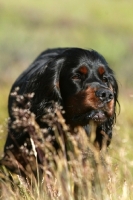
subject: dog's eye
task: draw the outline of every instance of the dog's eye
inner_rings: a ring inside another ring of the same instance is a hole
[[[108,78],[104,76],[103,75],[102,80],[104,83],[108,83]]]
[[[72,79],[75,80],[81,80],[81,75],[80,74],[76,74],[72,76]]]

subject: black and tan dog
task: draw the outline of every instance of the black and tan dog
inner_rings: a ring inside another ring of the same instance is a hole
[[[112,137],[112,129],[116,116],[116,106],[118,95],[118,85],[113,72],[108,65],[104,57],[94,50],[88,50],[77,48],[58,48],[56,49],[49,49],[45,51],[40,55],[37,58],[18,78],[12,86],[11,93],[13,93],[18,86],[19,89],[16,94],[20,97],[16,100],[16,95],[9,95],[9,102],[8,106],[10,119],[9,124],[9,130],[4,150],[6,152],[13,147],[14,152],[19,152],[19,148],[24,145],[26,140],[29,136],[28,129],[24,129],[20,127],[14,128],[14,124],[17,123],[17,116],[12,108],[15,110],[15,106],[17,101],[17,111],[23,109],[22,102],[26,95],[31,94],[32,98],[28,98],[28,102],[24,102],[29,106],[24,106],[24,112],[23,111],[19,114],[23,116],[25,111],[26,112],[34,113],[36,123],[41,129],[46,128],[48,129],[48,134],[52,136],[52,131],[47,123],[41,119],[46,115],[47,111],[53,112],[53,104],[56,103],[61,106],[65,112],[63,116],[72,132],[76,128],[82,127],[85,131],[87,136],[90,137],[90,123],[94,122],[96,129],[95,128],[96,136],[93,143],[101,150],[104,141],[106,141],[106,146],[108,146]],[[26,116],[31,115],[26,113]]]

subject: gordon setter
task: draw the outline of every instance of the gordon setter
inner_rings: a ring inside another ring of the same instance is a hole
[[[73,130],[77,127],[83,127],[89,138],[90,131],[90,127],[89,123],[93,121],[96,125],[96,136],[95,141],[101,150],[103,138],[107,136],[107,146],[108,146],[112,137],[112,128],[115,120],[116,112],[116,106],[118,95],[118,85],[113,72],[108,65],[104,57],[94,50],[87,50],[79,48],[57,48],[55,49],[49,49],[40,54],[37,58],[19,77],[12,86],[11,93],[19,86],[18,95],[22,95],[34,93],[33,97],[30,101],[30,111],[35,114],[37,123],[41,128],[45,127],[41,119],[45,114],[47,108],[51,108],[54,102],[56,102],[63,107],[64,112],[64,117],[71,130]],[[23,145],[25,138],[25,134],[20,134],[18,138],[18,132],[13,132],[11,127],[5,145],[5,151],[11,145]],[[12,107],[14,103],[14,97],[10,95],[8,104],[10,120],[10,128],[15,117],[12,114]]]

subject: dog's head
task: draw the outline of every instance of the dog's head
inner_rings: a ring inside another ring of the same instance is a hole
[[[118,96],[118,86],[113,71],[109,67],[105,59],[100,54],[93,50],[87,50],[76,48],[68,48],[64,49],[55,49],[44,51],[31,65],[17,80],[13,86],[11,91],[13,91],[15,87],[19,87],[18,94],[22,95],[30,93],[34,93],[34,96],[29,104],[31,105],[30,110],[36,115],[36,119],[39,125],[43,127],[43,124],[41,120],[42,116],[46,114],[46,108],[52,108],[53,102],[58,102],[58,104],[62,105],[65,112],[64,116],[67,122],[71,127],[82,126],[84,127],[88,125],[90,121],[94,121],[97,126],[97,133],[98,141],[102,140],[101,131],[104,130],[110,139],[112,136],[112,126],[114,122],[116,113],[116,104]],[[9,113],[12,119],[12,114],[11,110],[14,99],[14,97],[9,96]],[[101,137],[99,140],[99,136]]]
[[[109,67],[105,59],[100,54],[93,50],[87,50],[76,48],[69,48],[65,49],[57,49],[49,50],[41,54],[25,72],[18,79],[15,83],[13,87],[17,86],[20,87],[19,94],[24,94],[34,92],[34,97],[31,103],[31,110],[35,113],[37,117],[44,115],[45,109],[51,106],[51,102],[57,102],[63,106],[66,112],[65,117],[68,123],[74,125],[83,125],[88,124],[89,120],[93,120],[99,124],[106,121],[109,117],[114,119],[115,114],[115,110],[118,94],[118,86],[113,71]],[[9,103],[10,105],[10,98]]]
[[[65,51],[63,55],[64,59],[61,69],[59,79],[59,87],[64,106],[66,113],[66,118],[69,123],[75,125],[86,125],[90,120],[94,120],[95,122],[99,124],[105,121],[110,118],[114,118],[115,112],[116,103],[118,94],[118,87],[113,72],[109,67],[105,59],[101,55],[96,52],[92,50],[89,51],[80,49],[70,49]]]

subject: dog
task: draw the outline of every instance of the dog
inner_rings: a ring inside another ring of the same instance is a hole
[[[76,127],[83,127],[88,137],[90,133],[90,122],[94,122],[96,126],[96,132],[95,143],[101,150],[105,136],[107,138],[106,142],[106,146],[109,146],[112,136],[112,131],[113,125],[116,119],[116,104],[118,101],[118,85],[112,69],[108,65],[104,57],[94,50],[87,50],[79,48],[57,48],[55,49],[49,49],[41,53],[36,59],[18,78],[13,85],[10,93],[13,93],[16,87],[19,87],[18,94],[23,96],[25,95],[34,93],[34,95],[30,100],[30,105],[28,109],[35,114],[37,124],[42,128],[46,128],[46,123],[43,123],[41,119],[46,113],[46,109],[52,109],[53,103],[57,103],[62,107],[65,112],[63,116],[71,130],[75,130]],[[19,134],[16,130],[11,127],[15,119],[12,112],[12,106],[14,105],[15,99],[13,95],[9,95],[9,100],[8,107],[10,120],[9,127],[9,131],[5,145],[5,152],[12,144],[15,146],[20,146],[25,143],[26,134]]]

